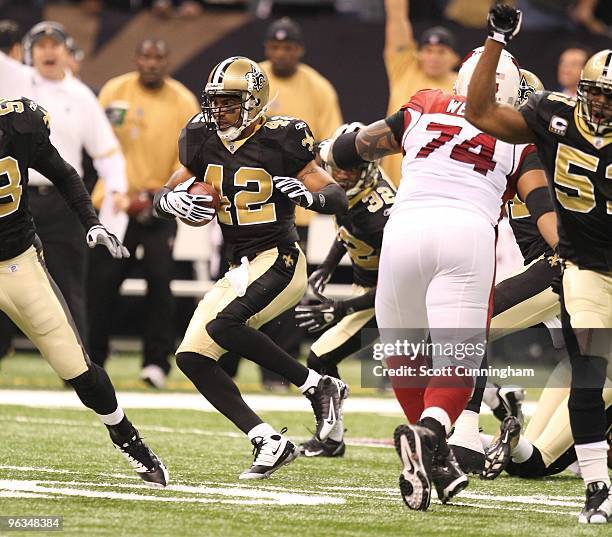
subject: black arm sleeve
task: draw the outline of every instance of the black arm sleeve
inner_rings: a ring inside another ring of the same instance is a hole
[[[367,163],[358,153],[356,148],[355,141],[357,136],[357,132],[350,132],[341,135],[334,140],[332,148],[331,148],[333,160],[338,168],[346,170],[354,169]]]
[[[554,212],[554,208],[552,202],[549,190],[547,187],[541,186],[543,187],[536,188],[529,193],[526,198],[525,203],[530,214],[532,222],[537,225],[537,221],[542,215],[550,212]]]
[[[57,150],[51,143],[47,143],[45,147],[40,151],[36,160],[32,165],[33,168],[42,174],[54,184],[66,200],[69,206],[78,216],[84,228],[87,230],[96,225],[101,225],[97,216],[88,193],[82,180],[74,168],[60,156]]]
[[[362,295],[357,297],[345,300],[343,303],[346,308],[346,313],[349,314],[367,309],[374,308],[375,304],[375,300],[376,288],[372,288]]]
[[[402,137],[404,132],[404,128],[405,114],[403,110],[400,110],[384,119],[391,130],[398,145],[398,146],[402,147]]]
[[[313,192],[313,204],[307,208],[322,214],[335,214],[340,215],[345,214],[348,210],[348,200],[344,189],[335,183],[333,183],[326,186],[318,192]]]
[[[320,266],[326,268],[331,273],[338,265],[346,253],[346,250],[341,241],[335,239],[324,261]]]
[[[161,209],[160,204],[161,199],[164,195],[172,190],[168,187],[164,186],[159,190],[155,193],[153,203],[153,215],[161,219],[166,219],[171,220],[175,219],[175,216],[166,212]]]

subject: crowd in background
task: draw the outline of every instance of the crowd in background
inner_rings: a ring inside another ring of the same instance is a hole
[[[131,260],[114,260],[102,249],[87,253],[81,228],[47,180],[31,175],[29,193],[33,216],[44,245],[48,266],[68,303],[92,360],[103,366],[108,356],[112,313],[117,304],[121,284],[133,267],[137,249],[144,251],[138,262],[148,283],[146,302],[142,379],[158,389],[164,386],[174,349],[173,316],[175,302],[169,287],[173,276],[172,248],[177,224],[153,218],[151,207],[153,193],[162,186],[179,163],[176,140],[183,125],[199,110],[198,99],[183,84],[169,76],[169,49],[165,41],[152,36],[137,45],[134,71],[108,80],[96,97],[78,75],[84,52],[59,23],[42,23],[29,30],[8,19],[0,22],[0,93],[3,97],[28,96],[49,110],[52,118],[51,140],[70,163],[86,177],[88,169],[100,179],[93,193],[103,223],[121,237],[133,256]],[[423,5],[465,26],[483,26],[490,0],[442,0],[424,3],[396,0],[376,2],[385,17],[384,63],[389,85],[388,113],[393,113],[418,90],[431,87],[451,92],[460,55],[454,34],[443,26],[435,26],[413,36],[412,17],[424,16]],[[307,121],[318,141],[331,136],[343,121],[339,96],[330,81],[301,60],[306,52],[303,31],[295,21],[285,18],[272,22],[263,38],[265,59],[261,65],[270,78],[272,101],[270,114],[294,116]],[[525,23],[542,28],[570,29],[577,24],[596,34],[610,32],[610,7],[594,0],[558,1],[516,0],[525,13]],[[209,2],[190,0],[115,1],[83,0],[81,6],[93,14],[105,8],[150,9],[161,17],[197,17]],[[586,46],[569,42],[559,59],[556,89],[574,97],[581,69],[591,52]],[[297,358],[301,336],[289,311],[265,327],[264,331]],[[375,12],[368,0],[310,1],[344,10],[367,8]],[[0,318],[0,355],[8,353],[13,330],[6,318]],[[296,220],[302,242],[306,245],[311,214],[299,209]],[[401,157],[387,159],[383,165],[390,178],[397,184]],[[268,387],[279,387],[281,380],[264,371],[263,380]],[[229,357],[227,367],[234,368],[238,357]],[[270,11],[275,2],[267,0]]]

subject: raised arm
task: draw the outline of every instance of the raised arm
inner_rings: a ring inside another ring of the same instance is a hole
[[[509,6],[503,5],[495,5],[490,11],[488,19],[489,35],[484,46],[484,50],[470,79],[467,96],[466,119],[481,130],[501,140],[511,143],[524,143],[535,142],[535,135],[528,126],[521,113],[508,105],[497,103],[495,99],[496,89],[496,71],[503,48],[520,29],[521,17],[521,12]]]
[[[386,23],[385,24],[385,54],[392,52],[397,52],[415,45],[414,44],[413,29],[409,20],[408,9],[408,0],[385,0]]]

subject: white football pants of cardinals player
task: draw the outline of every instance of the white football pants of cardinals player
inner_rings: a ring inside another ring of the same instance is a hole
[[[433,369],[464,363],[466,368],[479,367],[483,356],[477,352],[467,357],[447,353],[449,346],[440,356],[435,343],[456,346],[469,342],[485,341],[495,270],[495,252],[496,232],[488,217],[477,212],[450,206],[426,206],[413,204],[393,212],[385,228],[380,261],[375,307],[376,316],[383,344],[407,339],[417,344],[431,336]],[[452,423],[462,409],[446,409]],[[416,408],[412,413],[406,412],[410,421],[420,414]]]

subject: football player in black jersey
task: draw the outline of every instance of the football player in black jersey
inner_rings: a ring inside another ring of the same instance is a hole
[[[336,216],[337,235],[323,264],[308,278],[314,292],[322,300],[321,304],[300,306],[296,307],[296,318],[302,327],[307,328],[309,332],[317,332],[334,325],[313,343],[308,359],[308,366],[322,374],[340,378],[337,366],[339,362],[372,342],[377,335],[374,305],[380,251],[384,230],[395,196],[395,189],[390,181],[384,179],[377,162],[369,162],[353,170],[342,170],[327,164],[322,165],[346,191],[350,207],[346,214]],[[353,296],[347,300],[337,301],[328,300],[323,295],[326,285],[337,266],[347,252],[350,258],[353,270]],[[299,447],[305,456],[342,456],[345,452],[343,419],[340,415],[337,424],[326,441],[321,442],[314,436]],[[356,132],[365,125],[354,122],[340,126],[335,133],[334,138],[345,133]],[[373,336],[369,342],[364,338],[364,334]],[[362,332],[368,329],[375,329],[368,332]]]
[[[520,29],[521,12],[505,5],[495,5],[489,15],[489,36],[468,92],[466,117],[480,129],[503,140],[513,143],[535,143],[548,176],[550,189],[559,221],[559,254],[565,264],[560,292],[563,329],[572,367],[569,412],[576,453],[586,488],[586,504],[579,516],[580,523],[606,523],[612,516],[612,496],[607,466],[606,419],[602,391],[610,358],[610,336],[612,321],[612,166],[612,49],[602,50],[591,57],[584,66],[579,84],[577,101],[558,93],[542,92],[531,96],[520,112],[494,102],[495,68],[503,47]]]
[[[155,207],[160,217],[178,217],[196,222],[212,219],[215,211],[206,205],[207,196],[191,196],[185,188],[197,178],[214,186],[222,199],[216,212],[232,268],[199,303],[177,353],[177,365],[214,406],[248,436],[254,447],[255,458],[251,467],[240,475],[240,479],[262,479],[293,460],[298,454],[297,446],[258,417],[244,402],[234,382],[216,362],[225,352],[231,351],[284,376],[311,400],[317,422],[316,437],[324,441],[335,425],[348,390],[345,383],[307,368],[295,360],[258,329],[264,324],[298,303],[307,288],[306,260],[299,247],[294,215],[296,204],[326,214],[344,213],[347,208],[346,193],[314,160],[314,139],[306,123],[290,117],[266,117],[269,89],[267,77],[256,63],[244,57],[231,57],[218,64],[211,72],[203,94],[202,113],[194,116],[180,136],[180,159],[183,166],[156,196]]]
[[[510,224],[524,259],[524,266],[519,272],[497,284],[495,288],[489,336],[489,341],[493,342],[507,335],[555,318],[560,312],[559,297],[550,289],[554,278],[560,274],[560,264],[551,247],[542,236],[525,203],[516,195],[506,205]],[[522,424],[521,402],[524,397],[524,390],[517,386],[502,387],[487,384],[486,376],[478,376],[473,394],[465,409],[456,421],[453,435],[449,439],[458,462],[465,472],[480,474],[485,466],[485,453],[478,432],[478,417],[483,399],[492,409],[496,417],[502,421],[509,415],[514,415]],[[541,82],[532,72],[521,69],[521,80],[519,100],[519,107],[526,103],[530,94],[545,90]],[[525,147],[522,154],[524,170],[542,172],[542,166],[531,144]],[[546,194],[539,209],[542,217],[555,219],[554,209],[550,197]],[[553,391],[540,403],[545,410],[548,401],[552,405],[551,413],[563,397],[547,397],[558,392]],[[513,434],[519,435],[520,429],[514,421],[504,422],[501,438],[506,439],[503,433],[507,427],[514,426]],[[501,454],[508,458],[508,449],[502,447]],[[558,240],[556,236],[548,239],[555,244]],[[497,461],[499,452],[491,456]],[[486,367],[486,357],[480,367]]]
[[[32,342],[59,376],[72,386],[85,406],[93,410],[107,427],[114,445],[123,454],[145,482],[151,486],[166,487],[168,480],[168,473],[162,462],[142,441],[139,434],[118,405],[113,385],[105,370],[89,360],[60,291],[46,270],[42,245],[37,236],[28,202],[28,168],[35,169],[50,179],[64,197],[68,205],[78,216],[87,233],[87,241],[90,248],[102,243],[115,258],[129,257],[129,253],[116,237],[100,224],[82,180],[72,166],[62,159],[55,147],[50,142],[49,119],[46,111],[29,99],[23,98],[16,100],[0,100],[0,175],[3,181],[0,190],[0,308]]]

